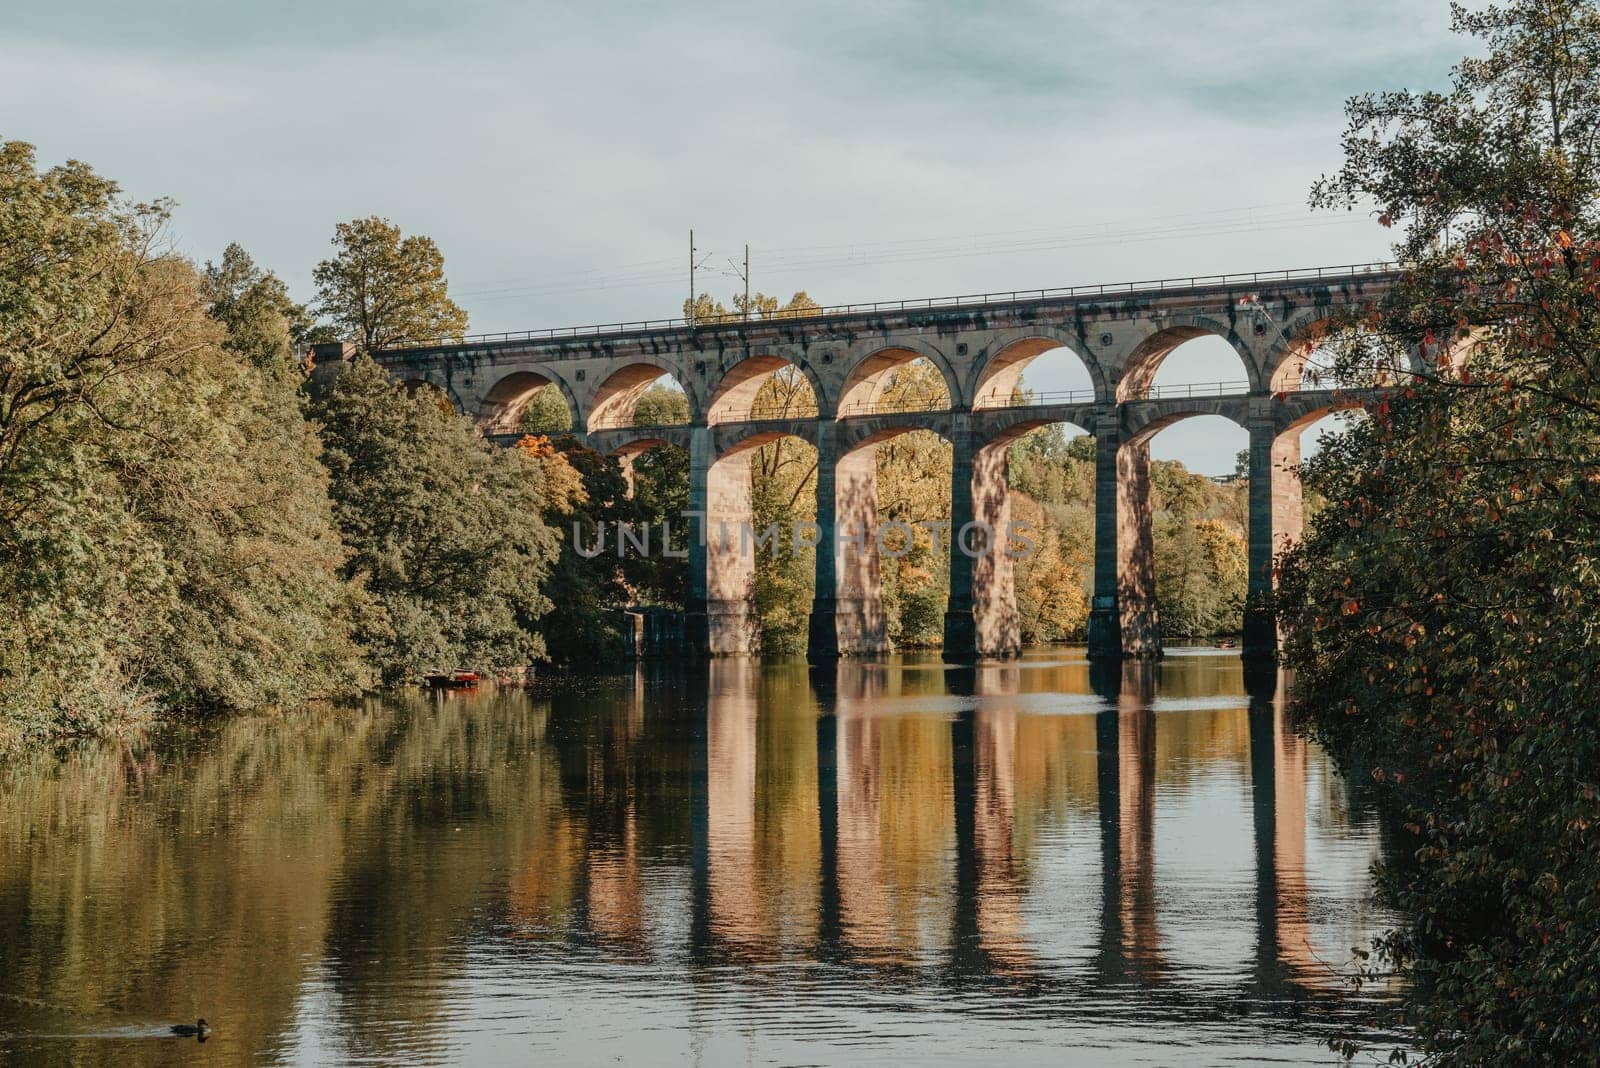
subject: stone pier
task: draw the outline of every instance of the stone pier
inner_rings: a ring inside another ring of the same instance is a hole
[[[1219,414],[1249,433],[1248,607],[1243,645],[1247,658],[1271,661],[1279,644],[1272,599],[1274,555],[1300,536],[1299,434],[1326,413],[1370,402],[1383,391],[1304,390],[1298,371],[1334,319],[1380,300],[1394,282],[1395,272],[1377,267],[1290,272],[827,309],[805,317],[706,324],[677,323],[473,338],[381,352],[374,357],[410,388],[435,388],[497,440],[514,441],[521,412],[540,389],[555,389],[568,405],[577,434],[593,447],[628,461],[646,449],[671,444],[687,451],[690,471],[690,558],[685,624],[691,647],[704,656],[747,654],[760,644],[752,601],[755,547],[750,543],[750,450],[790,435],[817,445],[818,547],[807,651],[814,663],[888,650],[879,567],[876,454],[879,444],[907,431],[931,430],[951,444],[953,457],[950,565],[943,656],[954,663],[1015,656],[1021,648],[1008,526],[1007,446],[1035,428],[1065,421],[1094,436],[1097,448],[1089,653],[1098,662],[1159,657],[1162,645],[1151,545],[1149,440],[1183,417]],[[1225,339],[1241,359],[1238,382],[1166,394],[1151,385],[1160,362],[1180,343],[1207,334]],[[1043,352],[1064,347],[1083,362],[1094,388],[1083,396],[1030,398],[1013,392],[1027,363]],[[884,406],[881,397],[893,374],[915,360],[934,368],[945,384],[944,405],[910,411]],[[764,382],[784,369],[805,377],[816,400],[815,416],[776,417],[753,408]],[[635,426],[635,405],[650,383],[668,374],[684,389],[690,413],[687,426]],[[324,381],[350,353],[321,345],[314,354],[313,382]]]

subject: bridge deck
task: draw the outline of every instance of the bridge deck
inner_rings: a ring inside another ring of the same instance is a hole
[[[759,319],[733,319],[707,323],[675,318],[536,330],[477,334],[385,349],[382,358],[398,362],[424,361],[445,353],[489,352],[503,347],[584,348],[588,343],[648,340],[676,343],[707,333],[731,333],[752,338],[792,330],[833,332],[863,325],[886,326],[885,319],[899,320],[1008,314],[1013,315],[1045,314],[1078,305],[1134,304],[1159,298],[1168,303],[1188,298],[1213,302],[1218,295],[1299,288],[1330,288],[1392,282],[1401,274],[1393,263],[1364,264],[1047,288],[827,306],[805,314]]]

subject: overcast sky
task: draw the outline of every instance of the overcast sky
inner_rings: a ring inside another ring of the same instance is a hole
[[[1343,98],[1368,89],[1440,86],[1465,45],[1449,35],[1445,0],[1061,0],[1057,3],[859,0],[805,4],[514,3],[509,0],[290,0],[244,3],[221,0],[7,0],[0,21],[0,138],[34,142],[44,163],[83,158],[137,197],[172,196],[181,247],[202,261],[236,239],[305,300],[336,221],[373,213],[435,238],[475,331],[677,316],[686,290],[687,231],[694,226],[706,265],[705,288],[731,295],[741,283],[719,270],[751,244],[754,287],[786,297],[798,288],[827,303],[1383,260],[1385,234],[1363,213],[1315,216],[1304,207],[1309,183],[1337,165]],[[1245,434],[1209,420],[1177,425],[1156,438],[1154,451],[1208,471],[1228,471]],[[1196,341],[1172,356],[1158,383],[1241,378],[1229,352]],[[1060,360],[1028,377],[1037,388],[1070,388],[1080,377]]]

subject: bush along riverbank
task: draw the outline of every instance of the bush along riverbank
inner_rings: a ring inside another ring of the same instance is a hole
[[[1298,694],[1315,730],[1353,775],[1375,779],[1400,813],[1405,856],[1379,870],[1381,894],[1403,920],[1377,944],[1374,965],[1405,978],[1402,1014],[1430,1064],[1600,1064],[1600,585],[1600,143],[1600,15],[1594,4],[1540,0],[1455,19],[1487,52],[1460,64],[1448,92],[1383,94],[1352,100],[1344,168],[1315,192],[1323,205],[1374,204],[1384,224],[1396,227],[1408,279],[1367,317],[1348,324],[1336,342],[1340,380],[1402,383],[1311,465],[1307,479],[1330,503],[1284,563],[1280,602]],[[1417,351],[1426,361],[1417,378],[1385,371]]]

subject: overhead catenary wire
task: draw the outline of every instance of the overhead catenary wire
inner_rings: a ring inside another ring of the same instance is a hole
[[[761,252],[769,273],[792,275],[826,271],[833,273],[883,265],[935,262],[974,257],[1034,254],[1072,249],[1211,237],[1244,232],[1279,232],[1347,226],[1365,220],[1343,213],[1333,216],[1309,216],[1303,206],[1290,207],[1281,205],[1212,210],[1193,216],[1150,216],[1145,222],[1111,220],[1051,230],[1030,230],[781,248]],[[524,284],[461,290],[455,295],[485,303],[536,296],[664,286],[683,279],[670,260],[653,260],[609,271],[597,269]],[[714,271],[720,276],[739,278],[738,268]]]

